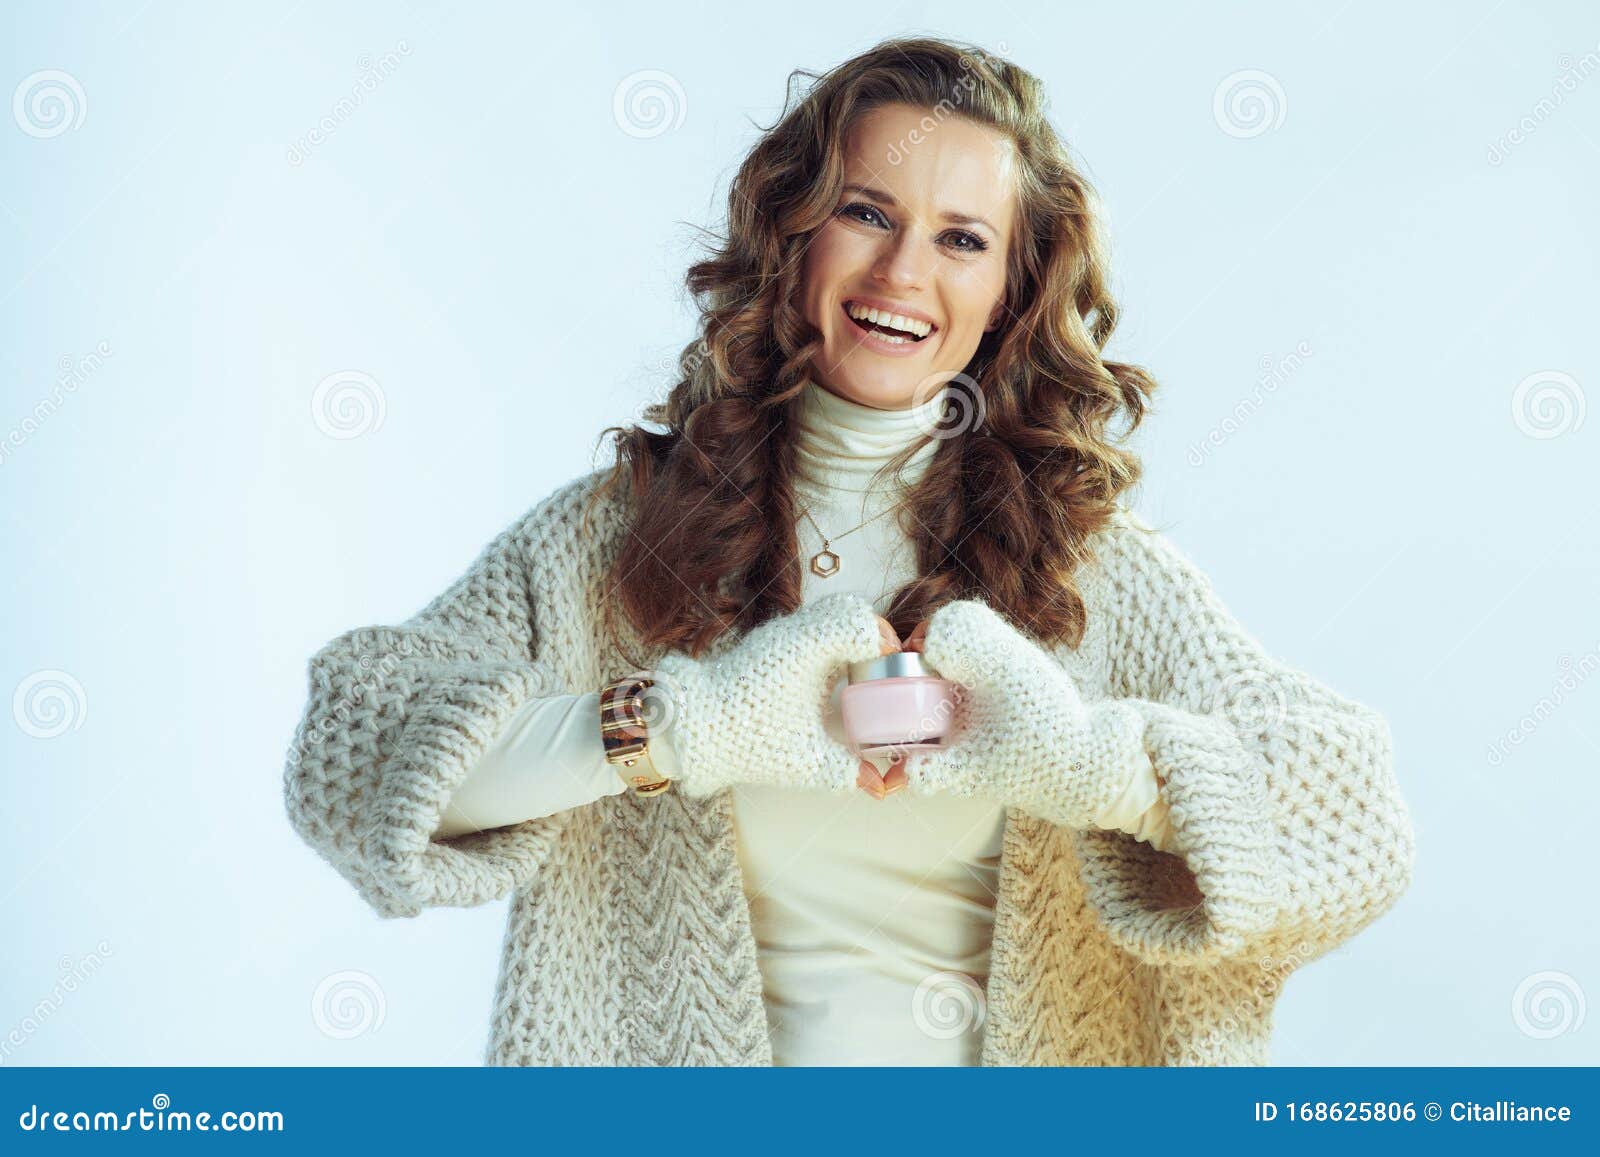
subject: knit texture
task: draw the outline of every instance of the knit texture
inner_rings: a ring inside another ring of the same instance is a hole
[[[629,791],[541,819],[440,841],[429,838],[454,787],[519,705],[533,697],[591,690],[634,669],[598,628],[609,592],[605,565],[628,541],[621,490],[596,504],[592,525],[581,516],[598,471],[562,486],[493,540],[452,586],[401,625],[364,627],[335,637],[310,659],[308,703],[285,768],[285,804],[294,829],[384,918],[414,917],[430,906],[470,906],[511,898],[486,1057],[494,1065],[764,1065],[772,1062],[755,944],[735,846],[731,788],[700,797],[677,789],[648,798]],[[1048,646],[1086,704],[1121,699],[1144,720],[1143,742],[1164,781],[1176,851],[1162,852],[1117,830],[1068,828],[1017,806],[1007,807],[986,1002],[982,1065],[1168,1065],[1265,1064],[1273,1007],[1285,977],[1363,929],[1392,906],[1411,880],[1414,830],[1393,775],[1391,736],[1382,716],[1275,660],[1230,616],[1201,573],[1162,536],[1123,513],[1092,542],[1096,557],[1078,571],[1089,622],[1078,647]],[[627,653],[655,663],[626,625],[620,624]],[[722,655],[739,642],[730,631],[712,645]]]
[[[847,792],[855,789],[860,758],[828,735],[823,719],[834,678],[846,663],[877,657],[881,651],[877,617],[870,604],[857,594],[841,593],[822,596],[792,612],[763,622],[723,655],[696,659],[680,653],[664,656],[650,673],[658,682],[647,697],[646,709],[651,735],[662,734],[671,742],[678,766],[677,789],[704,797],[734,783],[761,783]]]
[[[1116,799],[1140,767],[1148,771],[1150,758],[1143,745],[1144,722],[1136,708],[1115,699],[1088,706],[1061,664],[981,600],[957,600],[941,606],[930,618],[922,653],[930,666],[953,685],[953,694],[938,705],[951,716],[948,745],[929,754],[912,753],[907,760],[908,788],[919,793],[943,792],[989,798],[1066,827],[1087,828]]]

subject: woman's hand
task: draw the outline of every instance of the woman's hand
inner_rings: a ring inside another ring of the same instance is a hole
[[[907,786],[906,761],[904,753],[896,751],[890,755],[891,765],[887,772],[880,774],[875,765],[862,758],[858,782],[861,788],[880,800]],[[902,645],[897,639],[893,650],[920,652],[930,621],[925,619],[917,624],[912,633]],[[896,634],[888,621],[879,618],[883,628],[891,638]]]
[[[886,774],[880,774],[874,764],[866,758],[860,758],[857,784],[867,793],[880,800],[906,785],[904,762],[896,753],[894,763]],[[902,646],[897,634],[888,620],[878,616],[878,623],[883,646],[880,654],[885,655],[900,651]]]
[[[656,690],[646,697],[650,729],[668,733],[680,766],[677,784],[685,794],[702,798],[736,782],[848,791],[855,785],[861,757],[827,733],[824,716],[838,667],[898,650],[898,640],[864,598],[843,592],[824,596],[788,614],[765,621],[729,646],[695,658],[675,651],[659,659],[652,673]]]
[[[940,675],[957,685],[955,731],[939,751],[913,753],[906,773],[917,793],[941,791],[995,799],[1064,826],[1087,828],[1124,787],[1138,768],[1150,765],[1143,743],[1143,718],[1129,704],[1112,700],[1086,705],[1066,669],[1051,655],[984,602],[967,600],[947,603],[914,630],[904,649],[920,652]]]
[[[887,772],[880,774],[875,765],[862,758],[857,782],[861,788],[880,800],[907,786],[906,762],[904,754],[898,751],[891,754],[891,765]],[[916,625],[912,633],[902,645],[897,641],[892,650],[914,651],[920,652],[930,622],[925,619]],[[879,619],[888,636],[893,637],[895,633],[888,620]]]
[[[885,618],[881,616],[876,616],[880,638],[880,656],[898,652],[901,648],[901,642],[891,623]]]

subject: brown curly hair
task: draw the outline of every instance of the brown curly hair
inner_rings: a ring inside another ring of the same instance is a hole
[[[665,400],[643,410],[644,419],[666,431],[614,426],[616,459],[591,502],[625,481],[632,540],[612,566],[608,584],[645,645],[700,654],[729,627],[748,629],[802,605],[790,419],[823,338],[798,305],[803,256],[811,239],[833,215],[844,179],[844,144],[854,119],[879,105],[900,103],[993,126],[1014,140],[1019,168],[1016,225],[1006,276],[1004,323],[984,336],[964,372],[951,382],[947,418],[963,385],[981,391],[982,425],[946,437],[920,480],[907,494],[898,518],[914,545],[918,577],[897,590],[886,616],[902,637],[946,601],[977,596],[1042,640],[1080,643],[1087,615],[1073,573],[1092,553],[1088,541],[1113,515],[1118,495],[1141,477],[1140,460],[1120,446],[1143,418],[1156,383],[1139,367],[1105,360],[1100,356],[1117,323],[1097,199],[1046,117],[1044,89],[1036,76],[975,46],[930,37],[892,38],[820,75],[796,68],[788,80],[792,102],[798,77],[817,81],[756,143],[731,183],[726,233],[709,258],[690,266],[686,280],[700,311],[699,336],[678,356],[678,380]],[[887,469],[897,470],[927,438],[899,454]],[[1119,413],[1129,421],[1119,438],[1107,433]]]

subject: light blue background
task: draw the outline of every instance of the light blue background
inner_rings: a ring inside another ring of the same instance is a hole
[[[0,463],[8,583],[0,686],[8,700],[38,671],[67,671],[84,690],[67,732],[43,739],[11,717],[0,731],[7,838],[0,846],[0,1040],[98,951],[102,963],[5,1054],[4,1064],[478,1064],[483,1053],[506,905],[381,923],[287,826],[280,781],[312,651],[343,629],[410,616],[465,568],[485,542],[555,486],[592,467],[598,433],[661,394],[693,318],[680,281],[743,153],[778,112],[790,68],[825,69],[890,34],[932,31],[1007,52],[1047,82],[1055,117],[1107,202],[1123,324],[1109,353],[1148,366],[1164,387],[1134,443],[1148,470],[1138,507],[1199,562],[1231,609],[1274,654],[1388,715],[1421,849],[1413,888],[1387,918],[1291,980],[1277,1010],[1275,1064],[1600,1064],[1600,951],[1592,925],[1600,738],[1600,429],[1597,343],[1600,17],[1585,3],[1137,5],[813,3],[800,8],[653,4],[451,11],[438,4],[220,7],[157,0],[141,5],[36,5],[0,37],[0,96],[45,69],[67,72],[82,89],[82,123],[52,136],[0,118],[0,440],[18,430],[64,371],[109,350]],[[343,370],[370,374],[385,402],[381,426],[331,438],[312,414],[317,383]],[[612,106],[622,78],[652,68],[681,85],[682,123],[650,137],[623,132]],[[348,969],[375,979],[384,1018],[349,1040],[323,1031],[311,1007],[319,982]],[[1247,136],[1213,108],[1218,86],[1243,69],[1270,73],[1282,123]],[[1519,382],[1566,373],[1565,410],[1513,409]],[[1556,695],[1564,671],[1574,688],[1496,765],[1490,747]],[[1527,979],[1549,970],[1565,1003],[1512,1002]],[[336,107],[388,53],[398,62],[347,116]],[[1299,366],[1266,389],[1258,379],[1304,343]],[[288,154],[326,117],[334,129],[291,164]],[[1551,108],[1559,77],[1590,70]],[[1190,448],[1227,426],[1201,465]]]

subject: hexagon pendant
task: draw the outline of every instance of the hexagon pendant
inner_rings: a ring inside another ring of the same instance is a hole
[[[830,577],[838,572],[840,568],[840,560],[839,555],[825,548],[813,556],[810,561],[810,567],[813,573],[823,578]]]

